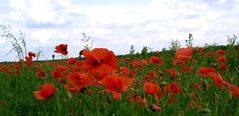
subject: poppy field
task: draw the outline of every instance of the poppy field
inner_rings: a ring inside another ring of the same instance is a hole
[[[34,61],[36,54],[30,51],[25,58],[25,61],[21,60],[15,63],[0,63],[0,115],[4,116],[25,115],[47,115],[51,116],[55,115],[59,116],[64,115],[78,116],[85,115],[92,115],[96,116],[101,115],[158,115],[214,115],[218,116],[223,115],[230,115],[234,116],[239,115],[239,55],[238,46],[234,46],[230,49],[225,46],[217,46],[204,48],[192,47],[180,48],[176,50],[163,51],[159,51],[142,54],[135,54],[120,56],[116,56],[113,51],[106,48],[95,48],[92,50],[83,50],[79,53],[85,58],[74,58],[70,57],[62,60],[42,61]],[[61,44],[55,47],[55,52],[66,56],[68,53],[66,44]]]

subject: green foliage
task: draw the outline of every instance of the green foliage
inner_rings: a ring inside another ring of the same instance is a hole
[[[189,34],[189,36],[188,40],[185,40],[187,48],[188,47],[192,47],[193,43],[192,44],[193,36],[190,32]]]
[[[83,38],[82,36],[81,41],[83,44],[83,49],[86,49],[91,50],[93,47],[93,39],[92,41],[90,36],[86,36],[86,34],[84,33],[82,34]]]
[[[172,39],[170,43],[169,49],[172,50],[178,50],[176,49],[180,48],[180,41],[178,40],[174,40]]]
[[[144,55],[148,53],[148,47],[144,46],[146,47],[143,47],[142,51],[141,49],[141,54]]]
[[[238,67],[239,61],[239,55],[237,51],[232,55],[228,54],[229,46],[214,46],[210,45],[205,48],[204,52],[213,52],[213,55],[219,49],[227,51],[225,57],[229,60],[225,63],[229,65],[228,70],[221,70],[218,68],[219,62],[216,62],[217,56],[208,57],[206,56],[200,56],[197,49],[193,55],[192,58],[186,66],[192,67],[190,73],[182,73],[181,68],[186,65],[171,65],[172,58],[175,58],[175,50],[165,50],[160,52],[160,55],[153,52],[148,53],[148,47],[144,47],[141,54],[137,53],[118,56],[119,66],[126,66],[127,68],[136,70],[136,74],[133,78],[133,86],[131,86],[127,92],[122,92],[121,100],[114,100],[111,93],[101,92],[106,89],[97,83],[93,86],[89,86],[82,91],[79,91],[72,93],[65,89],[65,84],[69,84],[67,80],[59,82],[57,78],[52,78],[52,72],[56,69],[56,65],[60,64],[68,67],[69,71],[76,67],[67,65],[65,61],[34,62],[34,66],[26,67],[22,62],[21,67],[20,74],[15,74],[15,67],[16,63],[2,63],[0,66],[2,69],[9,68],[9,71],[0,70],[0,115],[6,116],[23,115],[44,115],[55,116],[68,115],[91,116],[106,115],[113,116],[122,115],[126,116],[131,115],[137,116],[146,115],[154,116],[165,115],[194,115],[192,116],[205,115],[219,116],[226,115],[239,115],[239,101],[238,97],[232,96],[227,87],[219,88],[215,85],[213,79],[207,76],[205,77],[197,74],[197,70],[201,67],[212,67],[210,63],[216,63],[216,69],[221,75],[222,79],[231,83],[229,84],[239,85],[239,71]],[[161,87],[164,94],[158,101],[155,101],[155,96],[144,92],[144,79],[152,70],[156,72],[156,78],[152,81]],[[40,101],[35,98],[33,92],[39,89],[42,83],[46,83],[47,81],[55,84],[57,90],[54,96],[44,101]],[[183,93],[176,95],[167,94],[166,85],[172,82],[177,82],[182,87]],[[139,63],[144,59],[148,60],[152,56],[160,57],[164,62],[163,66],[149,63],[145,65]],[[146,104],[143,108],[139,102],[129,102],[129,96],[138,96],[148,99]],[[173,78],[167,72],[167,68],[172,68],[179,72],[177,76]],[[47,74],[42,78],[37,77],[36,72],[39,71],[39,67]],[[158,112],[152,111],[152,104],[158,104],[162,110]],[[133,68],[130,63],[136,59],[141,66]],[[197,89],[194,88],[194,84],[200,84],[201,88]],[[189,103],[194,100],[196,101],[190,108]],[[196,104],[200,103],[202,110],[198,109]],[[174,102],[168,102],[172,98],[177,100]],[[239,49],[239,46],[234,46],[235,50]],[[129,58],[128,62],[121,59]],[[63,79],[68,77],[64,74]],[[163,78],[159,77],[163,75]]]
[[[15,51],[17,54],[18,59],[21,60],[19,59],[24,59],[24,58],[27,54],[26,44],[25,39],[25,34],[21,32],[23,31],[19,30],[19,37],[16,36],[12,30],[11,26],[10,25],[4,26],[6,25],[0,25],[0,27],[2,30],[1,37],[6,39],[8,43],[10,43],[12,46],[12,50],[9,50],[11,51],[7,53],[7,55],[11,53],[13,51]],[[23,51],[24,48],[24,53]]]
[[[234,33],[232,37],[229,37],[227,34],[227,45],[231,46],[235,46],[236,45],[236,41],[238,38]]]

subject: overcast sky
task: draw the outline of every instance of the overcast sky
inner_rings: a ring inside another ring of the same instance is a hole
[[[82,33],[86,33],[93,41],[93,47],[103,47],[114,51],[115,54],[125,54],[129,53],[130,45],[134,45],[137,51],[141,51],[143,46],[148,46],[154,50],[159,50],[169,47],[171,39],[180,40],[182,48],[186,45],[184,40],[188,38],[188,34],[192,33],[194,38],[193,43],[195,47],[197,45],[202,46],[206,43],[211,43],[215,42],[221,44],[226,44],[226,35],[230,35],[234,34],[239,35],[239,0],[0,0],[0,25],[11,25],[16,32],[20,30],[26,34],[25,38],[28,51],[35,51],[39,48],[45,53],[40,59],[51,59],[51,57],[54,52],[54,47],[59,44],[68,44],[69,57],[74,57],[78,56],[78,52],[82,49],[83,45],[80,40],[82,37]],[[5,56],[11,49],[11,44],[6,42],[4,38],[0,38],[0,44],[1,48],[0,50],[1,54],[0,61],[17,60],[15,53]],[[62,58],[57,53],[55,58]]]

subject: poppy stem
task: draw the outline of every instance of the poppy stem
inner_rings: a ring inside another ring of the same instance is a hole
[[[90,106],[81,94],[79,94],[79,95],[81,99],[89,110],[92,112],[96,110],[92,109],[92,107],[90,107]]]
[[[123,100],[119,101],[116,101],[115,105],[114,106],[110,111],[108,115],[108,116],[112,116],[114,112],[115,113],[116,112],[116,108],[122,103],[123,103]]]

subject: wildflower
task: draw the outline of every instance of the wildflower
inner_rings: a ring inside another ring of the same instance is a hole
[[[228,60],[224,57],[222,56],[218,58],[217,61],[220,62],[226,62]]]
[[[85,63],[84,67],[85,71],[86,71],[90,74],[95,77],[99,80],[103,79],[106,76],[112,73],[117,71],[117,67],[118,65],[117,60],[115,54],[107,49],[103,48],[96,48],[91,51],[85,50],[83,50],[82,54],[83,54],[87,61]]]
[[[235,85],[230,85],[229,88],[230,93],[234,96],[237,97],[239,97],[239,87]]]
[[[181,68],[181,72],[184,73],[190,73],[191,69],[189,66],[184,66]]]
[[[143,98],[138,95],[134,97],[133,97],[130,95],[128,99],[130,102],[139,102],[141,105],[141,107],[145,107],[147,103],[147,102],[146,98]]]
[[[171,74],[172,77],[176,77],[177,75],[177,71],[174,69],[167,69],[167,73]]]
[[[114,74],[115,75],[105,77],[105,78],[99,81],[99,83],[103,85],[103,86],[107,89],[103,91],[105,92],[109,92],[112,93],[114,99],[118,100],[121,99],[121,92],[126,91],[128,90],[128,86],[131,85],[132,81],[132,79],[125,77],[119,77],[118,75]]]
[[[28,55],[30,57],[36,57],[36,54],[32,52],[29,52]]]
[[[176,54],[176,59],[177,59],[184,61],[189,61],[187,60],[191,59],[191,57],[194,51],[194,48],[190,47],[186,48],[181,48],[177,49]]]
[[[64,54],[62,55],[67,55],[68,53],[67,48],[67,44],[61,44],[55,47],[56,50],[53,52]]]
[[[37,72],[37,77],[42,78],[45,76],[45,72],[43,70],[39,70],[41,71]]]
[[[152,70],[150,71],[150,75],[152,78],[156,78],[156,74],[154,70]]]
[[[161,58],[153,56],[152,55],[149,59],[149,63],[154,64],[152,63],[157,64],[161,65],[164,64],[163,60]]]
[[[146,82],[144,85],[144,91],[149,94],[151,94],[151,95],[160,93],[162,90],[157,84],[150,82]]]
[[[215,68],[207,67],[202,67],[195,73],[200,74],[201,74],[205,76],[210,72],[216,72],[216,69]]]
[[[27,56],[25,57],[27,66],[33,65],[32,64],[32,57]]]
[[[52,77],[55,78],[60,78],[61,76],[61,72],[57,70],[54,70],[52,73]]]
[[[127,67],[123,66],[121,66],[120,69],[120,75],[125,75],[129,73],[130,71]]]
[[[34,90],[34,94],[36,98],[36,99],[41,100],[45,100],[54,95],[54,94],[56,90],[54,85],[50,83],[45,83],[41,85],[41,90],[35,91]]]
[[[167,90],[169,94],[174,95],[180,94],[182,92],[182,88],[175,82],[173,82],[171,83],[166,86],[166,90]]]
[[[132,61],[131,64],[134,68],[138,66],[138,60],[136,59]]]
[[[207,52],[206,55],[207,57],[211,57],[213,53],[211,52]]]
[[[198,52],[203,52],[205,49],[201,47],[197,49],[200,51]]]
[[[228,68],[226,64],[222,63],[220,66],[220,70],[228,70]]]
[[[58,64],[56,68],[56,70],[61,71],[62,72],[67,71],[68,68],[65,66]]]
[[[76,63],[78,61],[76,59],[71,57],[72,58],[67,59],[66,63],[69,65],[72,65]]]
[[[82,90],[82,89],[87,87],[93,84],[93,81],[92,80],[88,78],[86,74],[76,73],[71,72],[71,74],[70,72],[67,79],[70,84],[76,88],[76,90]]]
[[[216,53],[216,55],[223,55],[227,52],[226,51],[219,49],[221,50],[217,50]]]
[[[213,72],[209,72],[208,74],[212,79],[219,89],[220,88],[224,86],[223,84],[223,80],[220,74],[220,73]]]
[[[198,48],[199,50],[200,56],[203,56],[204,54],[203,50],[204,52],[204,48],[200,48],[202,47]]]
[[[77,91],[77,89],[72,85],[64,84],[64,89],[65,89],[71,92],[72,93],[78,92]]]
[[[147,60],[143,59],[141,62],[141,64],[146,65],[147,65],[148,61],[147,63]]]

